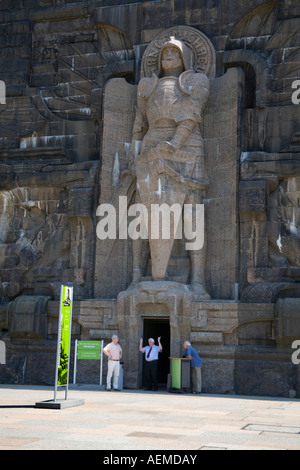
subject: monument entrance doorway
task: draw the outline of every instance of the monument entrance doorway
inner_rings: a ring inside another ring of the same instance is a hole
[[[161,335],[161,341],[163,349],[159,356],[158,381],[160,386],[167,386],[167,380],[170,368],[169,364],[170,350],[170,324],[168,318],[144,318],[143,323],[143,331],[144,345],[146,345],[149,337],[155,339],[155,344],[157,344],[157,338]],[[145,382],[144,377],[145,367],[144,368],[145,361],[145,357],[143,360],[143,386]]]

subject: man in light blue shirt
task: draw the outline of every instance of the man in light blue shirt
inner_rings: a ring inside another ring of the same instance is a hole
[[[145,372],[146,380],[146,390],[150,390],[157,391],[158,389],[158,360],[159,354],[163,349],[160,341],[161,337],[158,337],[158,346],[155,345],[155,341],[152,337],[148,339],[148,346],[143,347],[143,338],[140,338],[140,344],[139,351],[145,354],[146,366]]]
[[[192,347],[190,342],[185,340],[184,345],[184,357],[191,359],[191,364],[190,362],[191,367],[192,377],[192,393],[201,393],[202,387],[202,383],[201,370],[202,362],[196,350]]]

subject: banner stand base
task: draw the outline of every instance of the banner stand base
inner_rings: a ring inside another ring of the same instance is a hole
[[[66,399],[68,400],[60,399],[55,400],[57,401],[52,400],[48,400],[40,402],[36,402],[35,407],[38,408],[59,409],[64,409],[72,407],[79,406],[83,405],[85,403],[84,399]]]
[[[105,385],[87,384],[79,383],[81,384],[69,384],[69,390],[75,390],[92,391],[105,391],[106,389],[106,383]]]

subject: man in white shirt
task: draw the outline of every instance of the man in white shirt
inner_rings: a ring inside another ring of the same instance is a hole
[[[108,361],[107,384],[107,390],[111,392],[111,382],[112,376],[114,376],[113,387],[115,391],[120,391],[118,384],[119,375],[120,367],[120,360],[122,357],[122,349],[118,343],[119,339],[117,335],[112,335],[112,342],[107,345],[103,350],[104,354],[108,357]]]
[[[148,339],[148,346],[143,347],[143,338],[140,338],[140,344],[139,351],[145,354],[146,364],[145,374],[146,378],[146,390],[150,390],[157,391],[158,389],[158,361],[159,353],[162,352],[161,337],[158,337],[158,346],[155,345],[155,341],[152,337]]]

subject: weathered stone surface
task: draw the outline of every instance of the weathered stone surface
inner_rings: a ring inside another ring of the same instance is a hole
[[[276,343],[280,346],[286,346],[291,348],[293,341],[299,339],[300,335],[300,330],[299,307],[300,301],[296,298],[290,298],[288,299],[278,299],[276,306],[276,321],[275,325],[276,329]]]
[[[292,363],[276,361],[269,361],[265,358],[264,360],[238,360],[236,363],[235,372],[236,376],[235,385],[235,393],[248,395],[275,396],[281,395],[287,397],[291,397],[290,392],[299,393],[298,378],[298,373],[297,368]]]
[[[29,339],[47,339],[47,303],[50,298],[39,296],[20,296],[15,301],[11,302],[8,308],[8,319],[9,317],[8,327],[12,338],[20,339],[24,338]]]

